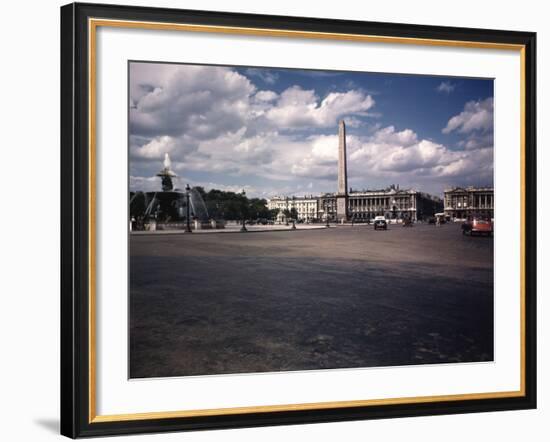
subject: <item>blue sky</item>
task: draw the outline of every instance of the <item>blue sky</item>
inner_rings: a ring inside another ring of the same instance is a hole
[[[355,189],[382,188],[393,183],[442,196],[444,188],[456,185],[493,185],[493,80],[377,73],[321,71],[144,63],[131,62],[130,67],[130,185],[132,190],[153,190],[160,187],[159,179],[154,176],[162,167],[163,153],[169,153],[181,188],[186,184],[237,191],[244,188],[250,196],[317,194],[336,191],[338,120],[343,119],[347,122],[349,185]]]

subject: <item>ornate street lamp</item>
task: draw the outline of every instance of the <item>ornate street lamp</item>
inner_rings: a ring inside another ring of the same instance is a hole
[[[188,233],[192,233],[190,222],[190,191],[191,189],[188,183],[185,188],[186,206],[186,226],[184,230],[184,232]]]
[[[247,204],[245,191],[243,188],[242,192],[243,202],[241,207],[242,219],[242,225],[240,231],[241,232],[247,232],[247,229],[245,223],[246,222],[245,217],[245,208]]]

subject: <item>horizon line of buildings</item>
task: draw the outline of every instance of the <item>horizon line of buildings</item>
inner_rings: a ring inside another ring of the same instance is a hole
[[[350,190],[347,194],[347,220],[362,220],[372,219],[376,216],[383,216],[389,219],[402,219],[407,218],[414,221],[423,220],[433,216],[437,213],[443,213],[451,219],[463,219],[473,215],[478,215],[493,218],[494,210],[494,192],[492,187],[457,186],[444,190],[444,199],[415,189],[400,189],[398,185],[391,185],[385,189]],[[303,221],[324,220],[334,221],[338,220],[337,209],[338,192],[315,194],[300,196],[276,196],[267,199],[267,209],[280,211],[277,217],[278,221],[284,220],[284,211],[295,209],[298,219]]]
[[[445,190],[443,199],[414,189],[401,189],[394,184],[384,189],[359,191],[348,188],[346,140],[346,129],[344,121],[339,121],[338,169],[338,190],[334,193],[325,193],[317,196],[291,197],[282,196],[270,198],[267,205],[270,210],[279,209],[278,220],[284,219],[284,211],[294,209],[299,220],[309,221],[314,220],[333,220],[344,222],[351,220],[369,220],[377,216],[383,216],[389,219],[409,219],[415,221],[425,219],[433,216],[437,213],[443,213],[451,219],[462,219],[475,214],[492,218],[494,213],[494,192],[492,187],[455,187]]]

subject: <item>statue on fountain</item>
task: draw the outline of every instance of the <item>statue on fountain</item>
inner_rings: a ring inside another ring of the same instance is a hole
[[[174,188],[172,178],[177,176],[171,169],[171,161],[169,157],[168,153],[165,153],[164,164],[163,162],[164,168],[155,176],[161,177],[162,190],[165,192],[172,191]]]

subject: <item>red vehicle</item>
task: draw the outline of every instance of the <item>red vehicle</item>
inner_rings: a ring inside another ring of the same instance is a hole
[[[481,235],[484,234],[489,236],[493,234],[493,224],[491,220],[486,218],[480,217],[469,217],[462,225],[462,232],[464,235],[468,234],[472,235],[477,234]]]

